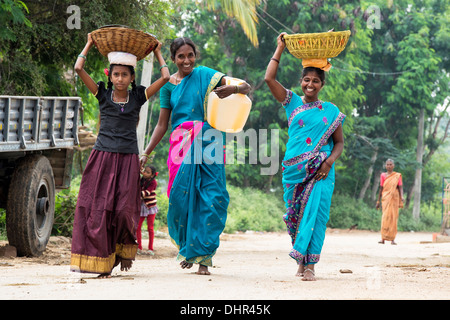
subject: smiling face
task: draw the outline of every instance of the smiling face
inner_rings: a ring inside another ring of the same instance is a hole
[[[115,89],[120,91],[123,90],[127,90],[129,85],[134,79],[135,75],[131,73],[130,69],[128,66],[118,65],[114,65],[111,71],[110,79]]]
[[[193,68],[194,68],[196,57],[194,50],[190,45],[186,44],[184,44],[176,51],[174,60],[173,61],[177,66],[180,74],[181,76],[185,76],[192,72]]]
[[[302,91],[303,91],[305,95],[305,99],[309,102],[318,100],[318,95],[320,91],[323,87],[324,83],[320,78],[316,71],[310,71],[303,76],[301,84]]]

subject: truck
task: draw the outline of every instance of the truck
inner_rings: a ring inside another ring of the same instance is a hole
[[[53,228],[55,209],[55,197],[57,192],[70,186],[74,150],[74,146],[78,145],[78,119],[82,104],[80,97],[58,97],[12,96],[0,95],[0,207],[6,211],[6,231],[9,244],[15,247],[19,256],[39,256],[44,252]]]

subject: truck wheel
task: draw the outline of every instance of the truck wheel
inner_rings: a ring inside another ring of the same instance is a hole
[[[49,161],[45,156],[39,155],[33,155],[25,157],[21,160],[15,169],[11,180],[8,195],[6,214],[6,223],[7,235],[10,245],[15,246],[19,256],[37,256],[44,252],[52,230],[54,220],[55,198],[55,185],[53,173],[51,165]]]

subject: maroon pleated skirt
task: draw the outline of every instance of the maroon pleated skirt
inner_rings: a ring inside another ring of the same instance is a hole
[[[110,273],[116,264],[117,258],[134,260],[137,251],[136,232],[139,219],[140,207],[140,188],[139,183],[140,167],[138,155],[134,154],[115,153],[93,150],[91,153],[82,177],[74,219],[72,240],[71,271],[94,273]]]

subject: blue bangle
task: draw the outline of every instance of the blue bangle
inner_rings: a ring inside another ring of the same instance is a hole
[[[85,55],[81,54],[79,54],[78,57],[84,58],[86,61],[87,57]]]
[[[162,65],[160,68],[160,72],[162,68],[167,67],[168,67],[167,64]]]

